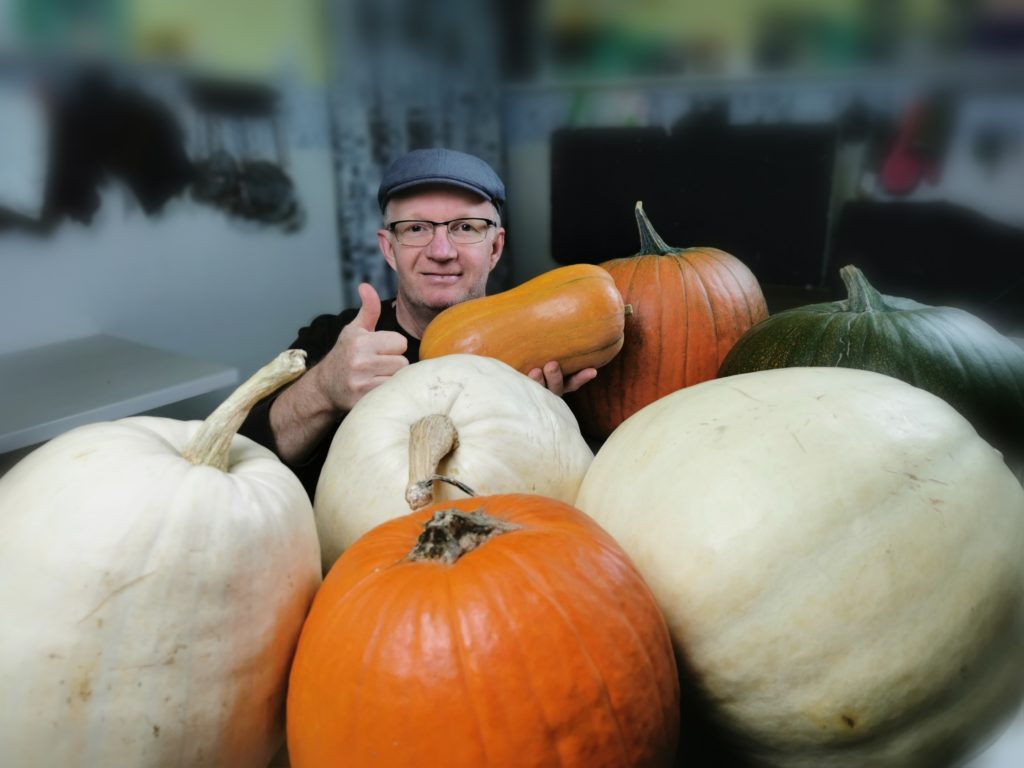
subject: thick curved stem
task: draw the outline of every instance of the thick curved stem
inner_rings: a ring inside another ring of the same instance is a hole
[[[889,308],[884,299],[883,295],[872,286],[858,268],[852,265],[847,265],[840,269],[840,274],[848,294],[848,311],[855,312],[883,311]]]
[[[635,215],[638,225],[640,240],[640,249],[637,254],[644,255],[668,255],[677,253],[681,250],[670,246],[657,234],[643,209],[642,201],[637,201],[635,207]]]
[[[431,414],[420,419],[410,427],[408,483],[405,496],[411,510],[416,510],[433,503],[433,481],[441,478],[438,474],[438,467],[442,460],[458,447],[458,434],[454,424],[448,416],[441,414]]]
[[[182,456],[195,465],[207,465],[224,471],[228,470],[231,443],[252,407],[262,399],[302,374],[305,370],[306,351],[294,349],[283,352],[256,372],[235,390],[205,420],[184,450]]]

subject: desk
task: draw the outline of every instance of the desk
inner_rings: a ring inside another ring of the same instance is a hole
[[[52,344],[0,356],[0,453],[40,443],[82,424],[116,419],[146,411],[235,384],[238,380],[237,369],[173,353],[109,335],[95,335]]]

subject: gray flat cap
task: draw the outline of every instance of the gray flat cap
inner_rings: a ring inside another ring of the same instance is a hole
[[[459,151],[441,148],[416,149],[398,158],[385,172],[378,191],[378,201],[382,212],[390,197],[399,192],[427,184],[438,184],[456,186],[475,192],[491,202],[500,209],[505,200],[504,184],[491,166],[478,157]]]

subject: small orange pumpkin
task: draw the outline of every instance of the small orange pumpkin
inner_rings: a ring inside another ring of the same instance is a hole
[[[287,707],[288,746],[292,768],[422,766],[470,767],[559,765],[586,768],[671,765],[678,738],[679,683],[667,626],[647,586],[617,543],[588,517],[567,504],[536,495],[508,494],[446,501],[385,523],[365,534],[335,562],[315,600],[301,634],[291,673]]]
[[[623,350],[602,370],[596,379],[566,398],[577,417],[584,434],[604,439],[624,420],[648,404],[686,386],[715,378],[720,364],[737,340],[753,325],[769,315],[758,280],[744,263],[727,252],[711,247],[672,248],[663,241],[646,216],[640,201],[635,208],[641,243],[638,254],[605,262],[600,265],[611,274],[626,304],[631,306],[631,314],[626,317]]]

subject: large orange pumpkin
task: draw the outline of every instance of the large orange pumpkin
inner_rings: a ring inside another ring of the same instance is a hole
[[[665,621],[637,570],[615,541],[586,515],[564,503],[534,495],[511,494],[450,500],[387,522],[365,534],[336,561],[317,595],[302,632],[291,673],[287,707],[288,747],[293,768],[421,766],[554,766],[588,768],[671,765],[678,737],[679,697],[677,670]]]
[[[744,263],[727,252],[711,247],[676,248],[666,244],[651,225],[640,202],[634,207],[641,241],[639,253],[600,264],[611,273],[625,303],[632,306],[632,313],[625,318],[624,343],[619,355],[601,369],[596,379],[567,398],[585,434],[603,439],[634,412],[674,391],[716,377],[719,365],[738,339],[753,325],[768,316],[765,299],[756,277]]]

